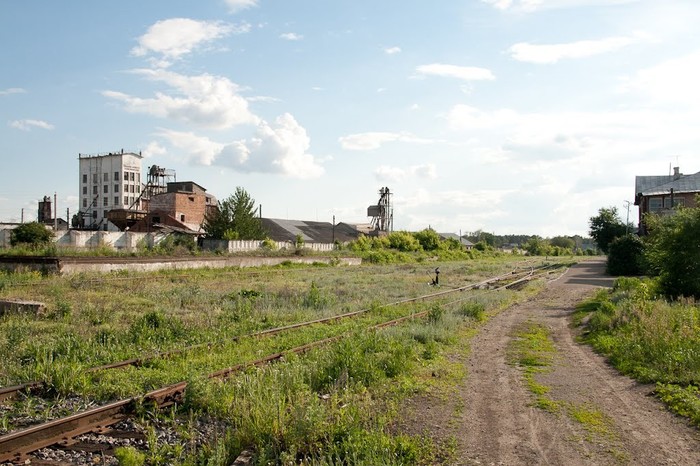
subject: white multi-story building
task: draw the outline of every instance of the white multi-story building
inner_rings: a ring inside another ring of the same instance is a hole
[[[119,231],[115,225],[108,221],[107,212],[118,209],[138,211],[142,208],[140,197],[143,188],[141,173],[141,161],[142,157],[140,153],[125,152],[122,148],[121,152],[100,154],[79,154],[79,209],[82,219],[82,228],[99,229],[106,231]]]

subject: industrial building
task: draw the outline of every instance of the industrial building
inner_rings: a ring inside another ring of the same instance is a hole
[[[97,154],[79,154],[79,211],[77,215],[77,228],[110,231],[120,231],[119,226],[115,225],[108,217],[108,212],[116,209],[130,211],[138,211],[142,209],[141,200],[142,185],[141,178],[141,153],[125,152],[122,148],[121,152]]]

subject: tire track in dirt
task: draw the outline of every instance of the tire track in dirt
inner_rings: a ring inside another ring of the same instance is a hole
[[[520,464],[589,465],[594,464],[681,465],[700,464],[700,437],[697,431],[664,409],[657,400],[648,396],[650,389],[620,375],[588,347],[576,343],[568,321],[576,303],[588,296],[599,286],[610,286],[611,280],[603,275],[604,261],[592,261],[575,265],[564,277],[550,285],[532,300],[512,307],[493,317],[472,340],[467,379],[460,391],[464,406],[456,436],[458,440],[457,463],[464,465],[513,465]],[[534,396],[526,389],[520,368],[508,364],[507,349],[515,331],[527,321],[546,326],[557,349],[557,355],[549,373],[537,375],[537,381],[551,388],[550,398],[561,403],[563,411],[557,415],[531,406]],[[601,435],[589,432],[566,413],[569,406],[581,407],[603,413],[610,425],[609,431]]]

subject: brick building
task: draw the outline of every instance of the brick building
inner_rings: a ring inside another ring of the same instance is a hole
[[[192,181],[168,182],[166,192],[153,195],[150,199],[146,216],[131,227],[130,231],[150,231],[170,227],[174,230],[183,232],[198,233],[202,231],[202,225],[207,214],[219,206],[215,197],[206,193],[206,189]]]

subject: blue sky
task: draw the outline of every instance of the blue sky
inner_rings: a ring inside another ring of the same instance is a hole
[[[78,152],[143,151],[143,170],[154,164],[176,170],[178,180],[194,180],[221,200],[243,186],[261,206],[264,217],[367,223],[366,208],[377,201],[379,188],[386,186],[394,193],[394,229],[420,230],[429,226],[441,232],[484,230],[498,234],[587,235],[588,220],[600,207],[615,206],[626,216],[625,201],[633,201],[635,175],[665,175],[676,164],[686,175],[700,171],[700,29],[700,2],[693,0],[524,0],[419,1],[219,0],[204,1],[164,0],[107,2],[30,0],[0,2],[0,154],[1,160],[0,221],[19,221],[23,207],[26,220],[35,219],[38,199],[57,193],[59,214],[78,211]]]

